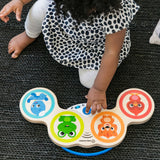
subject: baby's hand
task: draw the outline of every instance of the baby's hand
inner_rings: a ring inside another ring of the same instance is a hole
[[[90,89],[88,93],[88,95],[86,95],[87,100],[86,111],[88,113],[90,109],[91,105],[92,107],[92,114],[94,114],[97,110],[97,112],[101,112],[102,106],[105,110],[107,107],[106,96],[106,92],[104,91],[97,90],[97,89],[93,87],[91,88]]]
[[[21,21],[21,14],[23,7],[24,3],[20,0],[12,0],[12,1],[8,3],[4,6],[0,12],[0,19],[6,23],[10,20],[9,19],[8,15],[12,12],[14,12],[16,15],[16,19],[19,21]]]

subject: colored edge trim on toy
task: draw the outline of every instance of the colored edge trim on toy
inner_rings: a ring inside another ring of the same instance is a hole
[[[74,151],[70,149],[62,147],[62,149],[72,154],[79,156],[86,156],[90,157],[93,156],[97,156],[108,152],[114,148],[108,148],[98,152],[89,153],[85,153]]]

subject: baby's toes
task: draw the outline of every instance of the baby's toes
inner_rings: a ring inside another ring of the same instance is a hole
[[[14,58],[14,59],[18,57],[20,53],[20,51],[16,50],[12,53],[12,56],[10,57]]]
[[[14,53],[15,48],[14,45],[14,41],[12,40],[11,39],[8,45],[8,52],[10,55],[13,51]]]
[[[8,53],[10,54],[14,52],[14,48],[11,46],[9,46],[8,49]]]

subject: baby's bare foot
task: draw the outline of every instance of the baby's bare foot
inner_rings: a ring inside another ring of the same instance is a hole
[[[17,58],[24,49],[30,44],[35,41],[36,38],[31,38],[27,36],[26,32],[22,32],[22,33],[16,36],[11,39],[8,45],[8,53],[13,55],[10,57],[14,58]]]

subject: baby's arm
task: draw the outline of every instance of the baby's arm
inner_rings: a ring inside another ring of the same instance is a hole
[[[21,13],[24,5],[30,2],[31,1],[33,0],[13,0],[11,1],[4,6],[0,12],[0,19],[6,23],[10,20],[9,19],[8,15],[12,12],[14,12],[16,14],[16,18],[19,22],[21,19]]]
[[[126,31],[125,29],[116,33],[107,35],[106,37],[105,50],[104,54],[102,58],[101,65],[98,74],[92,87],[89,91],[87,96],[85,97],[89,100],[87,100],[86,112],[89,112],[90,107],[92,106],[92,113],[93,115],[96,111],[100,112],[101,111],[101,107],[105,108],[103,109],[107,108],[106,95],[106,91],[116,71],[118,64],[120,51],[122,47],[123,44]]]

